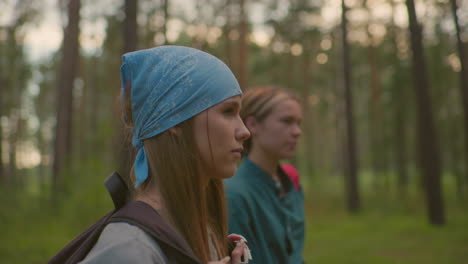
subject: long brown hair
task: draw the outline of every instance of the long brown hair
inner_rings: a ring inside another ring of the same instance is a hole
[[[208,175],[201,175],[199,171],[200,155],[193,138],[193,118],[176,125],[181,133],[174,133],[166,131],[156,136],[143,141],[150,171],[148,179],[138,189],[136,194],[148,192],[153,186],[157,186],[163,200],[165,209],[169,216],[169,221],[184,238],[192,249],[195,255],[204,262],[210,261],[210,239],[215,247],[218,258],[227,255],[227,219],[224,188],[222,180],[216,179],[207,179]],[[127,85],[123,94],[122,102],[124,103],[124,120],[129,128],[133,127],[130,99],[130,85]],[[131,183],[135,182],[133,167],[130,173]],[[208,233],[212,234],[210,238]]]
[[[281,102],[290,99],[292,99],[300,103],[299,99],[294,93],[290,91],[285,88],[278,86],[258,86],[249,89],[243,94],[242,101],[242,107],[240,113],[241,117],[245,124],[247,118],[251,116],[255,118],[258,122],[262,122],[272,112],[273,108]],[[252,137],[251,137],[244,141],[244,153],[247,154],[250,152],[252,143]]]

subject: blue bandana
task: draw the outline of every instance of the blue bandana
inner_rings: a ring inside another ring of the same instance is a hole
[[[227,66],[217,58],[207,53],[192,48],[177,46],[163,46],[124,54],[121,69],[122,89],[130,82],[131,88],[131,107],[134,126],[133,131],[133,144],[138,150],[134,165],[136,180],[135,188],[148,178],[148,163],[142,140],[153,137],[211,107],[229,98],[242,93],[236,78]]]

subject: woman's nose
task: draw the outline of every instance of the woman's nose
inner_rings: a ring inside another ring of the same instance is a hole
[[[250,137],[250,133],[248,129],[246,127],[242,121],[240,123],[240,127],[237,129],[236,134],[236,139],[241,141],[245,141],[246,140]]]
[[[299,137],[302,133],[302,129],[301,129],[300,125],[296,124],[293,129],[293,134],[295,137]]]

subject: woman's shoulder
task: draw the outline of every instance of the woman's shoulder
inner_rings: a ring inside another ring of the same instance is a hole
[[[83,262],[80,262],[84,264],[101,263],[130,263],[136,260],[140,263],[167,263],[167,260],[158,243],[149,235],[138,227],[127,223],[122,223],[111,223],[106,226],[100,236],[96,244],[89,253]]]

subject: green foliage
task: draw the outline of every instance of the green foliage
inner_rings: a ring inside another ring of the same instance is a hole
[[[446,181],[445,186],[448,208],[448,225],[439,228],[430,226],[427,222],[422,199],[414,181],[406,199],[399,198],[393,191],[376,192],[372,184],[372,175],[363,175],[362,187],[366,210],[357,215],[348,215],[345,210],[341,179],[336,176],[322,176],[317,178],[303,177],[305,181],[307,234],[304,255],[307,263],[331,264],[340,263],[419,264],[438,264],[442,263],[461,264],[468,258],[468,229],[465,228],[468,221],[468,210],[455,201],[452,182]],[[4,189],[0,193],[0,224],[4,227],[0,241],[0,263],[44,263],[73,238],[112,208],[112,204],[102,184],[105,178],[111,171],[93,158],[83,163],[82,167],[68,174],[72,180],[68,182],[68,193],[60,198],[58,203],[54,206],[47,197]]]
[[[112,203],[104,187],[103,182],[106,176],[111,173],[101,163],[93,159],[85,161],[80,168],[69,173],[68,192],[59,197],[56,203],[51,203],[51,197],[35,193],[21,192],[5,188],[0,191],[0,206],[5,209],[0,211],[0,223],[3,228],[0,240],[0,263],[44,263],[73,238],[112,208]]]
[[[460,201],[468,191],[463,144],[464,134],[457,73],[450,62],[456,60],[454,35],[442,25],[451,20],[447,3],[438,0],[436,11],[428,13],[425,25],[425,48],[437,127],[440,137],[444,171],[444,197],[448,213],[448,225],[439,229],[428,226],[421,189],[421,177],[416,172],[415,99],[418,95],[412,91],[411,62],[406,28],[391,27],[389,22],[375,18],[366,22],[350,19],[351,33],[366,33],[371,24],[382,24],[387,32],[374,47],[375,57],[371,57],[371,47],[360,40],[351,41],[355,113],[362,197],[364,211],[359,215],[349,216],[345,211],[343,179],[337,176],[344,174],[344,137],[340,24],[322,25],[323,11],[332,1],[311,1],[293,0],[282,6],[282,1],[251,2],[264,7],[264,22],[249,23],[250,30],[262,28],[271,33],[271,43],[265,46],[249,43],[248,54],[249,86],[272,84],[286,86],[299,94],[308,110],[304,114],[304,132],[297,159],[306,189],[308,230],[305,256],[308,263],[461,263],[468,258],[468,230],[462,225],[468,222],[467,209],[459,207]],[[27,48],[22,38],[39,17],[41,1],[19,1],[11,17],[18,18],[9,25],[0,25],[0,131],[0,152],[4,165],[0,172],[0,223],[4,229],[0,238],[0,263],[43,263],[80,232],[113,207],[102,184],[105,177],[111,173],[119,151],[118,127],[119,117],[117,104],[120,82],[118,75],[123,46],[122,35],[122,10],[105,12],[92,4],[96,17],[84,17],[83,21],[103,20],[106,24],[104,42],[93,53],[82,47],[79,76],[75,90],[72,168],[65,173],[66,192],[58,197],[51,194],[52,179],[50,174],[56,112],[56,76],[60,53],[52,54],[50,59],[34,63],[27,60]],[[236,35],[239,18],[236,1],[224,7],[225,1],[204,1],[198,1],[193,16],[180,11],[168,16],[183,23],[185,27],[203,25],[223,31],[215,42],[208,42],[203,32],[198,35],[182,30],[174,44],[201,48],[228,62],[235,73],[238,69],[238,39],[229,35]],[[162,44],[156,40],[163,26],[160,4],[146,0],[141,2],[139,14],[139,49]],[[7,163],[5,156],[16,157],[14,151],[21,151],[5,146],[20,146],[23,141],[34,142],[44,161],[34,169],[23,169]],[[399,142],[403,142],[407,152],[404,161],[410,176],[407,197],[399,197],[396,151]],[[399,116],[405,133],[399,137],[395,130]],[[292,55],[293,45],[300,45],[302,52]],[[28,88],[33,84],[40,88],[36,95]],[[379,88],[379,96],[373,96],[371,88]],[[34,104],[31,111],[26,103],[32,100]],[[372,86],[372,72],[378,85]],[[318,55],[328,59],[319,63]],[[305,70],[308,61],[310,69]]]
[[[376,194],[370,185],[366,185],[363,194],[366,210],[358,215],[348,215],[344,209],[345,202],[341,191],[342,187],[338,178],[323,177],[312,181],[306,194],[307,198],[306,213],[307,225],[306,244],[304,256],[307,263],[332,264],[374,263],[385,264],[435,264],[446,263],[461,264],[465,262],[468,257],[468,231],[465,226],[468,221],[468,210],[452,200],[448,203],[448,224],[443,227],[432,227],[427,221],[422,197],[415,195],[420,192],[411,192],[406,199],[381,192]],[[450,186],[445,186],[449,197],[453,197]]]

